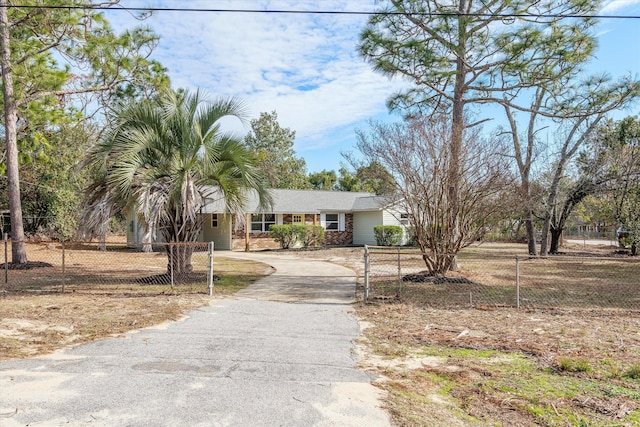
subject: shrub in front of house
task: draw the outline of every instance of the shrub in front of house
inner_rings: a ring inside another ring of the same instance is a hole
[[[393,225],[380,225],[374,227],[374,234],[376,239],[377,245],[382,246],[391,246],[398,245],[402,242],[403,232],[402,227]]]
[[[325,231],[324,227],[320,226],[306,225],[305,228],[305,234],[302,242],[304,247],[306,248],[310,246],[320,246],[324,240],[325,235]]]
[[[273,239],[280,244],[282,249],[288,249],[298,243],[304,241],[306,233],[306,226],[297,224],[288,224],[286,225],[272,225],[269,229],[270,234]]]

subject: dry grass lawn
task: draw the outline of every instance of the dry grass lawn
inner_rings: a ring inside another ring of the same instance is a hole
[[[184,312],[210,303],[212,299],[208,294],[206,275],[192,283],[174,285],[141,283],[139,279],[163,272],[166,268],[166,254],[146,253],[122,250],[112,250],[107,253],[85,249],[66,249],[65,289],[62,293],[61,270],[61,249],[54,244],[27,244],[28,260],[50,265],[26,270],[11,270],[9,284],[0,287],[0,360],[33,356],[48,353],[65,346],[74,345],[180,318]],[[271,267],[258,263],[216,257],[214,270],[219,279],[214,282],[214,299],[233,293],[272,271]],[[198,270],[205,262],[206,255],[194,254],[194,270]]]

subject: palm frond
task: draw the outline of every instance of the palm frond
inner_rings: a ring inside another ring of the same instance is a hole
[[[243,212],[249,191],[256,191],[262,206],[267,207],[271,202],[266,175],[256,166],[257,160],[236,136],[222,131],[220,121],[224,117],[233,116],[246,121],[246,109],[244,103],[235,98],[209,99],[201,90],[195,92],[183,91],[167,91],[161,94],[156,101],[142,101],[118,106],[109,121],[111,127],[105,131],[102,138],[90,149],[83,165],[95,171],[96,179],[86,189],[87,224],[95,228],[104,217],[98,211],[112,214],[118,210],[133,209],[144,229],[145,238],[153,241],[161,231],[165,238],[178,241],[196,236],[195,231],[201,224],[197,217],[206,200],[207,193],[213,189],[223,195],[229,209],[235,212]]]

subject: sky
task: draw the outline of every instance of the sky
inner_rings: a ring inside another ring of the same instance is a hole
[[[337,170],[345,163],[341,153],[354,151],[355,129],[368,130],[370,120],[385,121],[399,120],[400,116],[387,112],[386,101],[389,96],[405,87],[407,82],[378,74],[356,53],[359,35],[367,19],[367,15],[330,15],[159,11],[143,22],[136,21],[128,12],[108,12],[107,17],[115,29],[119,30],[141,24],[150,26],[161,38],[152,56],[167,68],[174,88],[202,89],[212,96],[233,96],[242,99],[248,107],[250,118],[257,118],[261,112],[276,111],[279,124],[296,132],[295,149],[298,156],[305,159],[308,171]],[[599,47],[589,69],[592,73],[609,73],[613,77],[640,74],[640,19],[605,19],[600,21],[596,31]],[[133,7],[201,8],[210,9],[376,11],[376,0],[122,0],[121,5]],[[640,0],[606,0],[600,14],[640,16]],[[251,128],[234,123],[234,130],[244,136]],[[638,113],[637,109],[618,113],[616,118]]]

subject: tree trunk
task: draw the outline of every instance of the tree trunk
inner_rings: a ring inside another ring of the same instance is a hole
[[[542,230],[540,252],[540,256],[546,256],[548,248],[548,240],[551,223],[551,217],[553,212],[556,208],[558,189],[561,178],[564,172],[564,167],[569,157],[566,150],[566,142],[563,148],[560,158],[557,164],[553,179],[550,188],[549,194],[547,201],[544,223]]]
[[[549,212],[545,213],[545,217],[541,233],[540,256],[546,256],[548,252],[549,240],[548,241],[551,220]]]
[[[545,256],[547,255],[549,239],[549,234],[551,227],[552,212],[556,209],[558,188],[561,176],[564,169],[564,162],[565,158],[563,156],[557,167],[555,175],[551,185],[550,192],[547,200],[547,204],[541,236],[540,255]]]
[[[10,38],[7,0],[0,0],[0,37],[3,87],[4,105],[6,155],[7,163],[8,200],[11,219],[12,259],[13,264],[27,264],[27,257],[24,239],[24,229],[21,203],[19,173],[17,138],[17,107],[15,101],[11,65]]]
[[[556,228],[552,227],[550,231],[551,237],[551,242],[549,252],[552,254],[556,254],[559,252],[560,242],[562,234],[563,228]]]
[[[528,250],[528,254],[533,256],[537,255],[536,246],[535,232],[535,228],[533,222],[533,214],[530,208],[526,208],[524,212],[524,219],[527,238]]]
[[[520,233],[522,227],[523,221],[518,220],[515,232],[513,230],[513,225],[511,225],[511,234],[510,238],[515,240],[519,239]]]
[[[192,262],[192,256],[194,248],[192,245],[171,243],[168,248],[168,261],[167,272],[169,273],[173,272],[174,276],[178,276],[191,273],[193,269]]]
[[[561,241],[561,237],[565,226],[568,219],[575,206],[583,200],[589,195],[594,193],[597,183],[598,182],[589,177],[585,177],[578,182],[571,192],[564,203],[562,210],[558,217],[556,209],[553,212],[550,231],[551,233],[551,238],[550,253],[554,254],[558,253]]]
[[[509,121],[514,150],[514,154],[521,180],[521,195],[524,208],[523,215],[523,221],[525,225],[526,236],[528,247],[528,254],[534,257],[537,253],[536,248],[535,229],[533,221],[533,204],[530,186],[530,172],[533,159],[533,152],[535,141],[535,122],[537,114],[535,112],[531,114],[527,129],[526,146],[524,151],[518,133],[518,128],[517,123],[510,107],[504,105],[505,112]],[[534,107],[541,105],[543,92],[539,88],[536,92]]]
[[[452,242],[458,240],[460,232],[459,217],[460,165],[465,124],[464,110],[465,102],[464,96],[465,92],[466,64],[465,66],[467,32],[465,23],[468,18],[463,16],[466,9],[466,1],[460,1],[458,10],[461,14],[458,18],[458,38],[456,64],[456,79],[453,92],[452,122],[448,182],[449,188],[448,200],[449,210],[448,226],[451,231],[447,237],[450,241],[447,247],[452,248]],[[447,263],[450,270],[454,270],[458,268],[456,255]]]
[[[166,245],[168,258],[167,273],[176,276],[189,274],[193,271],[192,260],[192,256],[202,225],[202,219],[187,219],[181,218],[181,220],[165,225],[162,232],[165,242],[171,242]],[[180,217],[182,214],[174,214],[173,217]]]

